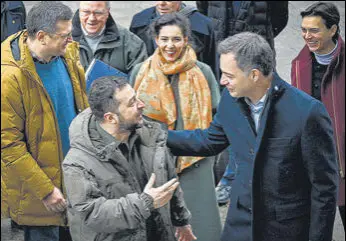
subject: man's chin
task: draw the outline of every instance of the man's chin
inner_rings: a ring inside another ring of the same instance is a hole
[[[138,122],[135,126],[136,129],[143,127],[144,122],[142,121],[144,120],[142,120]]]

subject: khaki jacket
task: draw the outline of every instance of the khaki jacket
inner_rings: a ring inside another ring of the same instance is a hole
[[[183,198],[182,188],[178,187],[169,203],[158,209],[154,209],[142,196],[143,191],[140,185],[141,180],[136,176],[132,166],[122,154],[119,147],[120,142],[114,141],[104,146],[96,135],[92,131],[89,124],[93,122],[94,117],[89,108],[76,117],[71,124],[69,129],[71,144],[71,148],[63,162],[63,169],[68,199],[68,210],[71,235],[74,241],[95,241],[99,240],[108,241],[146,241],[146,221],[151,215],[155,223],[155,239],[149,241],[176,241],[173,226],[183,226],[189,223],[190,215]],[[143,162],[144,172],[148,179],[152,172],[156,174],[154,187],[159,187],[176,176],[173,159],[166,146],[167,132],[161,129],[160,124],[154,122],[144,121],[143,127],[137,129],[129,143],[137,150],[138,156]]]
[[[65,215],[60,215],[47,211],[41,200],[50,193],[55,186],[64,191],[63,185],[61,166],[63,158],[58,122],[55,115],[53,105],[36,71],[32,56],[26,43],[27,31],[23,31],[9,37],[9,38],[1,44],[1,143],[2,184],[7,189],[3,192],[7,197],[2,197],[1,202],[7,202],[8,208],[7,212],[13,220],[22,225],[64,225]],[[83,69],[79,62],[78,44],[73,42],[67,46],[66,53],[63,58],[71,78],[75,100],[76,111],[80,112],[88,106],[85,91],[85,79]]]

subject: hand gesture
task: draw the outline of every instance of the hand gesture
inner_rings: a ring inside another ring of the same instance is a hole
[[[143,192],[149,195],[154,199],[153,204],[155,209],[159,208],[163,206],[169,202],[172,197],[175,190],[178,187],[179,183],[176,178],[173,179],[167,182],[161,186],[156,188],[153,187],[155,180],[156,176],[153,172],[146,186],[145,187]]]
[[[60,213],[58,212],[63,212],[66,208],[66,202],[61,192],[58,188],[54,187],[53,191],[42,200],[43,203],[47,210],[53,212]]]
[[[187,226],[177,227],[176,226],[176,231],[175,236],[178,240],[179,241],[186,241],[197,240],[197,237],[193,234],[192,230],[191,225],[185,225]]]

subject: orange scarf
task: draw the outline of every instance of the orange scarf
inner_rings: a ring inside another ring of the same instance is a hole
[[[178,90],[179,92],[179,103],[181,107],[182,117],[184,129],[191,130],[199,128],[203,129],[208,128],[212,118],[211,95],[210,89],[207,81],[203,73],[196,64],[197,59],[194,50],[188,45],[180,58],[173,62],[167,62],[160,52],[158,47],[153,55],[143,63],[136,78],[134,88],[137,92],[139,97],[146,105],[143,114],[151,118],[167,124],[170,130],[174,129],[174,126],[177,119],[177,112],[176,103],[172,87],[168,80],[167,75],[179,74]],[[203,157],[178,157],[177,172],[181,172],[185,168],[193,164]]]

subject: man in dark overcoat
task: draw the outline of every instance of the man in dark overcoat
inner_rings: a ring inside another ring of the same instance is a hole
[[[205,130],[183,131],[170,131],[167,143],[176,156],[192,155],[201,156],[216,155],[231,144],[235,157],[237,168],[235,179],[232,184],[231,201],[221,241],[331,241],[335,216],[338,182],[338,170],[333,132],[330,117],[322,103],[285,82],[274,72],[275,60],[272,50],[264,38],[254,33],[244,32],[230,37],[220,43],[219,48],[222,75],[220,83],[225,86],[218,110],[209,128]]]

